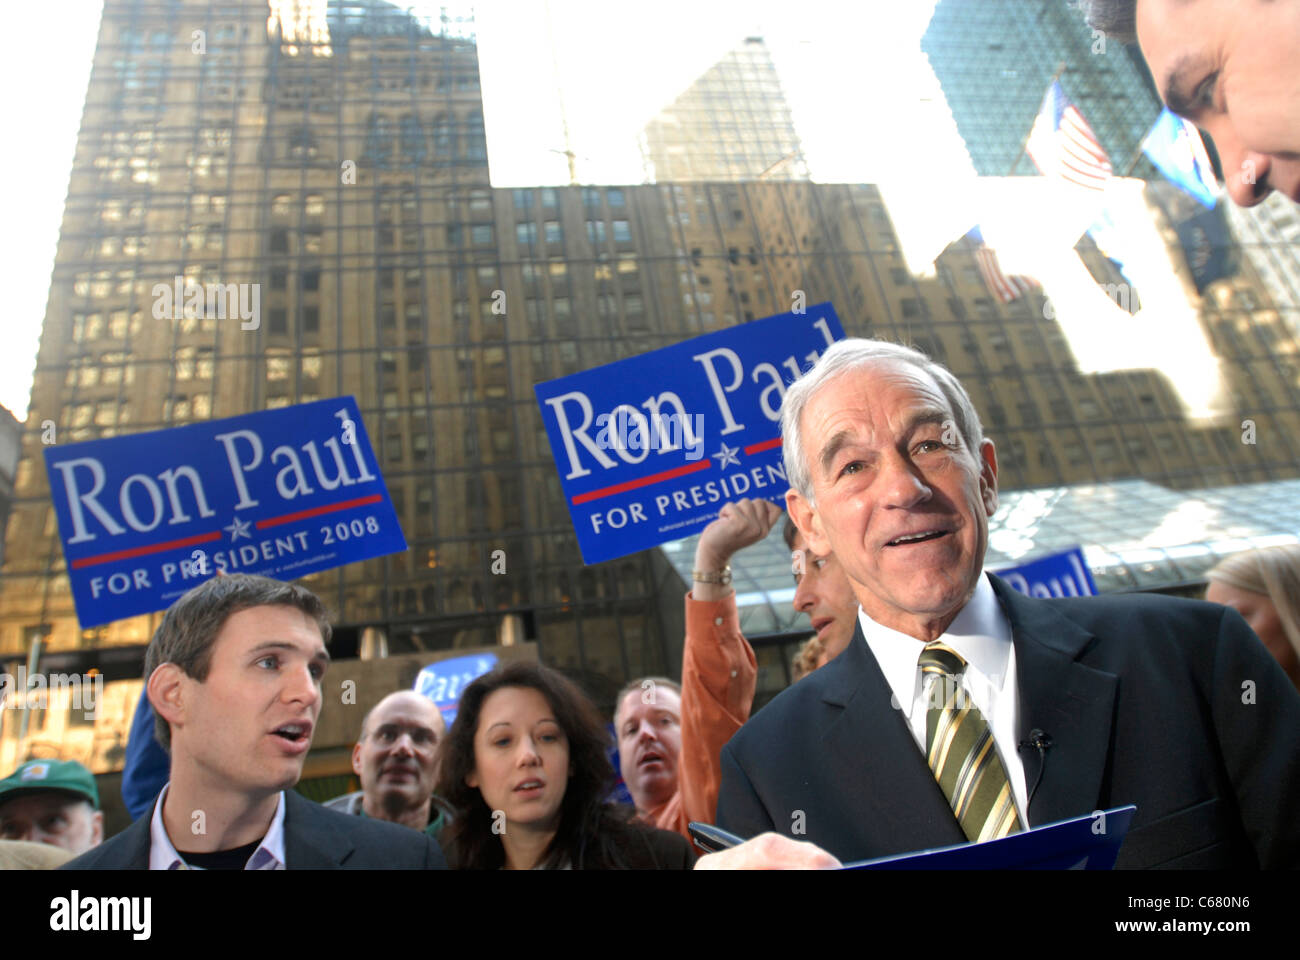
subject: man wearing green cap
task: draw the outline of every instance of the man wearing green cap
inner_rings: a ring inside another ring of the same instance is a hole
[[[99,797],[93,774],[77,761],[31,760],[19,766],[11,775],[0,781],[0,838],[43,843],[69,850],[75,857],[99,845],[103,838],[103,815],[99,808]]]

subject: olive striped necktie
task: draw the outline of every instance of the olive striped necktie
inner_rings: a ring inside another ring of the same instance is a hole
[[[954,650],[937,641],[926,645],[918,659],[927,706],[927,760],[968,840],[979,843],[1022,831],[1009,781],[988,725],[960,681],[967,663]]]

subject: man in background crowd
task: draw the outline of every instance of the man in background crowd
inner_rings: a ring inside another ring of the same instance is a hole
[[[413,690],[393,692],[381,700],[363,719],[359,737],[352,754],[352,765],[361,782],[362,790],[325,802],[326,807],[348,814],[359,815],[400,824],[436,837],[450,812],[432,793],[439,771],[440,748],[446,733],[446,725],[438,707],[426,697]]]
[[[29,760],[0,782],[0,839],[48,844],[80,855],[99,845],[103,838],[103,814],[100,808],[98,791],[93,774],[77,761]]]
[[[693,820],[712,822],[717,799],[719,750],[748,718],[756,686],[757,668],[754,654],[740,631],[729,562],[735,552],[763,539],[783,513],[778,505],[759,499],[745,499],[725,505],[717,518],[702,530],[694,558],[693,589],[685,598],[686,637],[684,642],[681,686],[663,678],[648,677],[632,681],[619,693],[614,718],[621,772],[641,818],[652,825],[689,836],[687,824]]]
[[[756,686],[757,668],[753,652],[741,632],[729,562],[734,553],[764,539],[783,513],[777,505],[761,499],[743,499],[725,506],[701,534],[694,560],[693,589],[685,598],[686,629],[681,686],[663,678],[648,677],[632,681],[619,694],[614,718],[622,772],[640,816],[657,827],[687,834],[690,820],[711,822],[715,816],[721,748],[749,717]],[[787,522],[785,539],[792,552],[792,567],[798,587],[792,605],[809,617],[823,651],[823,663],[840,653],[852,635],[858,603],[839,567],[831,556],[809,554],[796,528]]]
[[[809,550],[807,542],[792,520],[787,517],[782,535],[791,552],[793,576],[797,587],[792,606],[808,616],[815,633],[801,648],[794,664],[796,681],[833,660],[848,646],[855,630],[858,601],[843,570],[833,554],[819,555]]]

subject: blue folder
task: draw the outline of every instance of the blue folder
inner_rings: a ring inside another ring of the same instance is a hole
[[[1113,868],[1137,807],[1128,805],[1038,827],[1000,839],[978,843],[968,843],[846,864],[843,869],[888,870],[1109,870]]]

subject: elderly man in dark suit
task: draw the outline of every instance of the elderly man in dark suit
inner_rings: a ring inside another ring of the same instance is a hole
[[[833,662],[782,693],[744,727],[723,750],[718,823],[743,837],[774,830],[814,843],[844,861],[1001,837],[1034,826],[1129,803],[1138,805],[1119,867],[1284,867],[1300,863],[1300,696],[1237,613],[1216,605],[1147,595],[1047,600],[1026,598],[982,570],[990,517],[997,507],[997,458],[965,391],[949,371],[910,348],[869,339],[838,342],[786,393],[782,411],[789,512],[813,551],[837,556],[861,604],[855,638]]]
[[[299,778],[322,704],[322,678],[329,661],[325,645],[331,632],[321,601],[305,589],[259,576],[218,576],[186,593],[168,610],[145,655],[146,692],[157,715],[157,737],[171,753],[170,779],[148,814],[98,848],[68,863],[64,869],[287,869],[446,868],[442,853],[434,839],[402,827],[327,810],[292,791]]]

